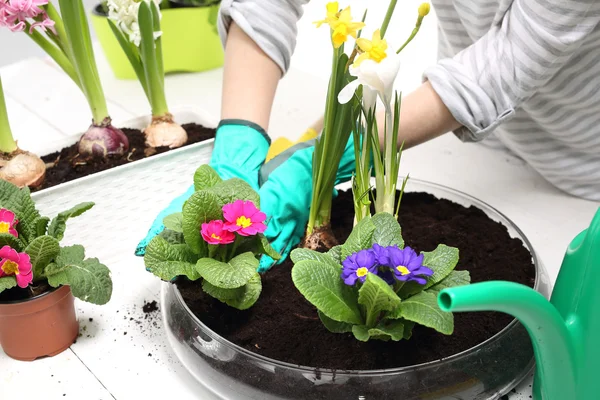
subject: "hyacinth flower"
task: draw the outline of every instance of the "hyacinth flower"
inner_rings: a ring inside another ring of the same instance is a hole
[[[15,213],[3,207],[0,211],[0,234],[8,234],[18,238],[19,235],[16,229],[16,225],[18,224]]]
[[[35,154],[20,149],[13,137],[8,118],[8,113],[4,96],[1,78],[0,80],[0,179],[7,181],[19,187],[38,187],[43,181],[45,176],[46,168],[44,162]],[[10,233],[9,231],[3,232],[3,225],[6,221],[2,219],[4,210],[0,211],[0,233]],[[0,14],[0,24],[2,20],[2,14]]]
[[[242,236],[251,236],[262,233],[266,230],[265,219],[266,221],[266,214],[257,209],[252,201],[237,200],[234,202],[223,206],[223,213],[225,221],[224,229],[230,232],[235,232]]]
[[[355,139],[362,139],[363,147],[362,157],[356,157],[356,175],[353,181],[353,191],[357,221],[361,220],[365,215],[370,214],[370,204],[362,200],[371,190],[370,184],[371,168],[366,155],[372,152],[377,195],[375,199],[375,211],[398,215],[400,200],[396,203],[396,191],[403,145],[399,149],[397,134],[399,125],[400,107],[401,103],[399,94],[395,94],[393,86],[400,69],[400,58],[399,54],[414,37],[420,28],[423,18],[429,13],[430,7],[428,3],[424,3],[420,6],[416,26],[408,39],[396,52],[388,53],[388,44],[384,37],[396,4],[396,0],[392,0],[381,28],[373,33],[371,40],[365,39],[357,39],[357,57],[350,69],[350,75],[356,78],[344,87],[337,98],[341,104],[346,104],[356,97],[358,88],[362,87],[362,111],[364,118],[360,115],[356,118]],[[385,112],[385,121],[383,133],[383,151],[381,151],[375,109],[374,92],[383,104]],[[401,197],[408,179],[408,175],[402,183]]]
[[[152,109],[152,120],[150,125],[144,130],[147,146],[151,147],[168,146],[172,148],[181,146],[187,142],[187,133],[179,124],[175,123],[167,105],[164,86],[165,71],[164,73],[160,25],[161,16],[159,6],[160,0],[108,0],[108,21],[113,32],[134,70],[141,84]]]
[[[5,246],[0,249],[0,277],[9,276],[14,276],[19,287],[26,288],[33,280],[32,266],[29,255],[25,253],[19,253],[9,246]]]
[[[105,157],[109,155],[123,155],[128,151],[129,145],[128,140],[122,131],[112,126],[112,121],[109,115],[106,101],[99,77],[92,47],[88,24],[82,0],[59,0],[60,14],[49,0],[0,0],[0,24],[14,32],[21,32],[27,35],[45,51],[64,71],[82,91],[86,98],[92,114],[92,124],[82,136],[78,145],[79,153],[85,157]]]

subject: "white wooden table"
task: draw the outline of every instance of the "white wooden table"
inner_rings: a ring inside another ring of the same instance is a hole
[[[33,399],[42,396],[46,399],[156,399],[169,398],[210,400],[210,396],[195,382],[169,350],[159,313],[143,314],[144,302],[158,300],[160,282],[144,270],[143,261],[129,254],[109,260],[115,286],[111,303],[101,307],[77,301],[82,335],[70,349],[57,356],[29,363],[14,361],[0,352],[0,399]],[[446,136],[406,152],[403,158],[402,173],[452,187],[472,195],[490,204],[508,216],[525,232],[554,281],[567,245],[576,234],[587,227],[599,204],[574,198],[555,189],[524,163],[511,155],[474,145],[464,145],[451,135]],[[89,124],[87,106],[81,93],[58,68],[46,60],[28,59],[1,69],[13,131],[23,148],[41,153],[48,143],[80,131]],[[301,34],[292,70],[281,82],[274,108],[270,132],[273,137],[284,136],[295,138],[313,121],[322,114],[329,59],[329,46],[323,32],[314,31],[311,22],[321,17],[323,6],[322,2],[314,2],[306,8],[306,15],[299,25]],[[193,106],[218,117],[220,105],[221,70],[206,73],[169,76],[167,80],[167,94],[171,107]],[[96,54],[111,114],[116,123],[148,112],[148,105],[138,82],[115,80],[98,48]],[[424,25],[421,35],[421,44],[409,49],[399,83],[406,92],[419,85],[421,69],[435,61],[435,26],[433,22]],[[412,0],[400,6],[398,24],[391,27],[387,37],[403,37],[412,27],[418,1]],[[529,379],[510,396],[511,400],[528,399],[531,392]],[[382,15],[384,10],[376,5],[369,15]]]

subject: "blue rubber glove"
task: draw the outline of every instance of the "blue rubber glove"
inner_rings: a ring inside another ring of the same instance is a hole
[[[291,249],[299,243],[304,234],[308,220],[312,196],[312,164],[315,140],[311,140],[306,142],[298,143],[262,166],[260,173],[261,187],[259,191],[262,211],[266,213],[268,220],[268,225],[265,235],[274,249],[282,255],[279,263],[286,259]],[[355,169],[355,156],[352,136],[346,146],[340,162],[336,177],[336,185],[350,180]],[[270,257],[262,255],[258,271],[264,272],[271,268],[276,262]]]
[[[222,179],[239,178],[243,179],[258,191],[259,187],[258,176],[259,170],[265,160],[270,144],[270,138],[261,127],[251,122],[243,120],[224,120],[218,125],[213,151],[209,165],[217,172]],[[193,184],[187,191],[173,200],[155,219],[145,238],[140,241],[135,252],[135,256],[143,256],[147,245],[152,239],[164,230],[163,220],[167,216],[181,211],[185,202],[194,192]]]

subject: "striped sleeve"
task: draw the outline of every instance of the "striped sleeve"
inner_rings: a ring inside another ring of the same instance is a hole
[[[218,22],[218,30],[224,46],[226,42],[228,30],[232,20],[279,66],[283,74],[287,72],[296,43],[297,29],[297,23],[303,13],[303,6],[310,0],[222,0],[220,8]]]
[[[594,30],[600,19],[600,0],[514,0],[503,14],[498,14],[494,23],[486,34],[454,57],[440,60],[438,64],[426,70],[424,76],[431,84],[455,118],[462,126],[456,133],[463,141],[478,141],[483,139],[500,124],[514,115],[514,110],[524,101],[531,97],[557,73],[577,50],[588,35]],[[470,21],[458,21],[468,25]]]

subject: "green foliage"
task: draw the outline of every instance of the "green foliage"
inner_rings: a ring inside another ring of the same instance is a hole
[[[0,278],[0,293],[5,290],[10,289],[17,286],[16,278],[13,276],[6,276]]]
[[[79,216],[93,207],[94,203],[90,202],[86,202],[77,205],[70,209],[66,211],[60,213],[50,222],[50,226],[48,228],[48,234],[53,237],[60,241],[63,239],[66,228],[66,223],[69,218],[73,218]]]
[[[443,312],[437,305],[437,293],[447,287],[469,284],[470,279],[468,271],[453,271],[458,262],[458,249],[441,244],[434,251],[422,253],[424,257],[423,265],[433,270],[433,274],[424,285],[412,281],[404,282],[398,281],[390,285],[378,275],[380,270],[390,272],[389,266],[378,266],[378,273],[369,272],[363,282],[352,286],[347,286],[341,278],[343,268],[342,263],[347,257],[359,251],[371,249],[375,243],[383,247],[404,247],[401,228],[394,216],[388,213],[377,213],[373,217],[366,215],[354,228],[348,239],[343,245],[335,247],[325,254],[305,249],[297,249],[291,252],[291,258],[295,265],[292,270],[292,278],[296,287],[309,302],[317,308],[320,319],[327,329],[335,333],[343,333],[352,332],[356,339],[362,341],[375,340],[407,340],[411,338],[413,328],[417,323],[436,330],[444,334],[451,334],[453,330],[453,314]]]
[[[24,246],[23,242],[18,238],[12,235],[8,234],[0,234],[0,248],[1,248],[7,245],[16,250],[19,252],[23,250]]]
[[[218,183],[223,181],[213,168],[207,165],[201,165],[196,171],[194,175],[194,186],[196,191],[203,190],[210,188],[216,185]]]
[[[248,282],[244,286],[233,289],[225,289],[217,287],[211,284],[206,280],[203,281],[203,290],[211,296],[227,304],[232,307],[242,310],[250,308],[258,299],[262,290],[262,285],[260,276],[256,271]]]
[[[19,233],[19,237],[25,246],[36,237],[37,229],[35,229],[35,221],[41,217],[35,206],[35,204],[31,198],[29,188],[24,188],[20,189],[14,185],[0,179],[0,208],[8,209],[14,212],[19,222],[16,229]]]
[[[221,219],[223,215],[222,210],[222,205],[216,195],[205,190],[201,190],[194,193],[186,202],[183,207],[183,223],[182,225],[185,241],[192,250],[198,255],[203,256],[207,254],[207,245],[201,236],[201,225],[208,222]]]
[[[226,263],[215,260],[211,258],[201,258],[196,265],[196,269],[203,279],[215,286],[226,289],[233,289],[238,288],[246,284],[254,275],[258,266],[258,261],[251,252],[247,252],[235,257]]]
[[[179,233],[183,233],[183,214],[181,213],[174,213],[164,218],[163,223],[166,229]]]
[[[195,267],[198,257],[186,244],[174,244],[170,243],[161,236],[157,236],[151,240],[146,249],[144,260],[146,266],[148,270],[165,281],[169,281],[179,276],[185,276],[192,280],[197,280],[200,276]]]
[[[25,252],[29,255],[32,266],[34,281],[37,281],[45,276],[44,270],[50,263],[53,260],[60,254],[60,248],[59,241],[52,236],[44,235],[45,236],[40,236],[35,239],[26,247]]]

